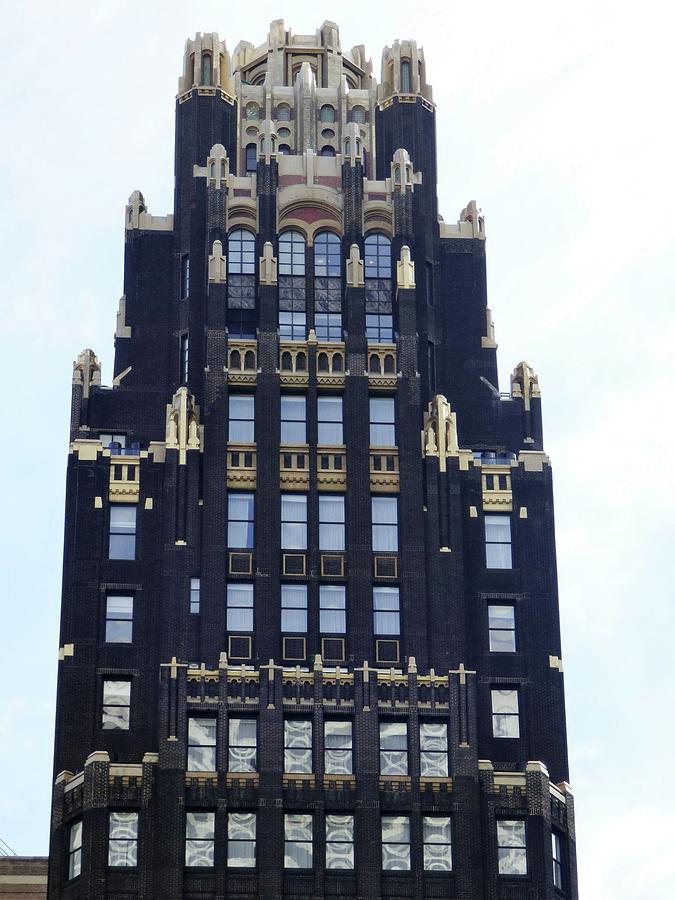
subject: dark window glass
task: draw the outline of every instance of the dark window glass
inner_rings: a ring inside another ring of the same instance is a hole
[[[356,123],[361,124],[365,123],[366,119],[366,113],[364,107],[360,106],[356,106],[352,108],[350,115],[350,121]]]
[[[212,83],[212,59],[210,54],[206,53],[202,53],[201,62],[201,84],[209,87]]]
[[[552,868],[553,882],[555,887],[562,891],[563,889],[563,867],[562,840],[560,835],[553,831],[551,835],[552,841]]]
[[[291,118],[291,110],[289,105],[285,104],[281,104],[277,107],[276,116],[277,121],[289,121]]]
[[[335,121],[335,112],[334,107],[328,104],[326,104],[321,107],[320,112],[320,121],[326,123],[331,123]]]
[[[253,173],[257,171],[257,148],[255,143],[249,143],[245,149],[245,170],[247,174]]]
[[[279,326],[280,338],[288,340],[306,340],[306,299],[305,258],[306,243],[303,235],[295,231],[287,231],[280,236],[278,254],[279,310]]]
[[[341,315],[342,301],[341,256],[341,243],[338,236],[330,232],[321,232],[316,236],[314,246],[315,330],[318,339],[324,341],[338,341],[342,339],[342,319]]]
[[[320,156],[325,157],[336,157],[336,152],[333,146],[326,145],[321,148],[320,152]]]
[[[365,240],[366,329],[369,342],[383,342],[388,343],[393,340],[393,310],[391,244],[389,238],[381,234],[369,234]]]
[[[401,93],[411,93],[411,68],[410,61],[405,59],[401,61]]]
[[[279,155],[290,155],[291,151],[290,145],[286,144],[280,144],[278,148],[278,151]]]

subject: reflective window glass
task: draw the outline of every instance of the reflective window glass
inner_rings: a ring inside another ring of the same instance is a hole
[[[354,815],[343,815],[327,814],[325,819],[326,837],[326,869],[337,869],[350,870],[354,868]]]
[[[312,721],[300,719],[285,719],[284,724],[284,773],[311,773],[313,769],[312,764]]]
[[[138,812],[110,812],[109,817],[108,866],[129,868],[138,866]]]
[[[411,866],[410,843],[410,817],[385,815],[382,819],[382,870],[410,870]]]

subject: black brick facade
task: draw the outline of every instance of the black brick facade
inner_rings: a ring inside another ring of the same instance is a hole
[[[499,392],[495,347],[488,328],[484,227],[474,207],[453,232],[438,221],[436,193],[435,109],[421,94],[371,104],[377,159],[335,159],[341,224],[325,225],[341,238],[343,342],[331,342],[342,353],[343,369],[326,377],[315,335],[314,232],[307,228],[307,340],[296,342],[308,365],[285,372],[281,359],[276,278],[260,279],[266,241],[278,261],[286,173],[284,157],[260,158],[246,198],[255,200],[256,266],[256,365],[246,372],[233,367],[231,350],[249,345],[231,333],[227,311],[229,281],[214,278],[208,266],[217,240],[228,256],[228,231],[245,226],[233,211],[247,189],[237,168],[242,96],[193,87],[176,102],[175,214],[161,226],[148,217],[125,227],[125,311],[115,337],[114,387],[101,387],[94,354],[80,355],[74,377],[68,469],[49,896],[131,898],[452,898],[456,900],[548,900],[577,897],[573,797],[569,788],[557,592],[551,466],[543,452],[539,387],[529,366],[518,366],[509,394]],[[366,338],[366,285],[346,272],[352,246],[367,260],[366,234],[383,231],[391,240],[395,341],[375,348]],[[317,397],[343,397],[345,487],[325,476],[317,443]],[[301,575],[284,575],[279,494],[299,491],[308,497],[308,541]],[[228,489],[255,492],[255,538],[246,574],[236,574],[228,534]],[[256,395],[253,482],[228,452],[228,399],[242,393]],[[306,396],[307,462],[290,476],[279,444],[280,396]],[[323,653],[318,597],[321,584],[345,584],[347,605],[344,657],[338,661]],[[394,474],[374,468],[369,432],[369,397],[393,397],[397,418]],[[345,496],[345,547],[339,574],[331,575],[318,542],[320,494]],[[285,656],[280,611],[280,583],[307,584],[308,606],[304,653]],[[294,811],[313,815],[313,866],[305,870],[284,868],[284,815]],[[114,811],[138,812],[138,865],[109,867],[109,815]],[[214,812],[214,866],[185,866],[185,812]],[[326,774],[322,726],[325,719],[353,722],[353,774]],[[228,812],[257,812],[255,867],[228,867]],[[313,724],[311,773],[284,773],[284,718],[309,718]],[[228,721],[243,717],[257,720],[257,772],[228,771]],[[382,870],[381,816],[406,816],[410,826],[410,870]],[[216,770],[187,770],[188,717],[217,719]],[[354,815],[354,869],[327,869],[324,818]],[[373,553],[370,496],[398,497],[398,552]],[[408,774],[384,775],[379,768],[379,722],[407,722]],[[423,819],[433,815],[452,819],[452,867],[443,871],[425,868]],[[523,874],[499,874],[497,822],[525,821],[527,865]],[[420,768],[419,721],[447,725],[448,775],[424,776]],[[373,586],[399,586],[401,631],[382,649],[374,632]],[[111,505],[137,509],[134,559],[108,559]],[[510,519],[512,568],[487,568],[485,516],[496,513]],[[227,583],[253,583],[254,625],[252,632],[227,632]],[[129,729],[102,729],[104,680],[130,681]],[[133,641],[106,642],[106,600],[115,595],[133,596]],[[519,738],[494,737],[491,689],[517,691]],[[515,652],[490,651],[488,604],[514,606]],[[390,168],[397,150],[405,149],[419,178],[410,189],[397,190]],[[225,181],[195,173],[212,155],[222,144],[230,167]],[[82,822],[81,872],[69,879],[69,842],[74,823]],[[386,193],[390,228],[364,225],[376,194]],[[394,372],[374,371],[373,350],[393,353]],[[555,886],[551,830],[560,840],[562,885]],[[396,271],[407,247],[414,265],[414,286]],[[190,579],[200,577],[200,613],[190,613]],[[181,336],[189,337],[188,378],[181,378]],[[189,292],[181,297],[182,258],[189,256]],[[123,453],[100,439],[106,434],[125,436]],[[240,652],[239,638],[250,638],[250,653]],[[305,209],[320,209],[310,190]]]

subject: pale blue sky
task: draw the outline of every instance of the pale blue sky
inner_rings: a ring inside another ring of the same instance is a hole
[[[526,358],[539,374],[544,406],[545,442],[554,465],[561,604],[573,789],[576,795],[582,898],[601,900],[670,900],[674,875],[675,794],[671,773],[674,730],[673,499],[675,488],[673,405],[675,319],[673,130],[673,14],[664,2],[463,2],[226,3],[165,1],[35,2],[6,8],[0,76],[3,134],[0,146],[2,382],[5,386],[4,513],[0,547],[4,593],[0,648],[0,836],[22,854],[47,852],[71,361],[85,345],[95,348],[110,382],[115,311],[122,284],[123,208],[130,191],[140,187],[154,215],[172,210],[173,105],[185,39],[199,30],[217,30],[232,51],[240,39],[262,43],[270,20],[282,16],[296,33],[312,32],[327,17],[339,23],[344,47],[364,42],[379,76],[381,48],[396,38],[414,37],[424,47],[438,112],[440,210],[448,222],[473,198],[483,207],[487,222],[489,295],[497,330],[502,390],[515,363]]]

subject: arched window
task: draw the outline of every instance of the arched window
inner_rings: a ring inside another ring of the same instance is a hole
[[[228,272],[227,287],[228,299],[227,320],[228,330],[231,336],[250,339],[256,336],[255,277],[256,254],[254,234],[244,229],[235,229],[228,235],[227,268]]]
[[[321,232],[316,235],[314,243],[314,282],[315,304],[315,327],[317,339],[321,341],[342,341],[342,319],[341,315],[342,299],[342,258],[340,237],[331,232]]]
[[[188,73],[188,77],[187,81],[190,88],[194,85],[195,81],[195,57],[194,53],[189,56]]]
[[[335,157],[336,153],[335,148],[329,145],[324,145],[320,151],[320,155],[324,157]]]
[[[201,85],[210,86],[212,82],[212,59],[210,53],[202,53],[201,62]]]
[[[410,61],[404,58],[401,62],[401,92],[406,93],[411,93],[411,68]]]
[[[210,165],[210,176],[211,178],[215,178],[216,172],[216,168],[215,163],[213,160]]]
[[[320,121],[322,122],[331,123],[335,122],[335,110],[333,106],[329,104],[326,104],[321,107],[320,112]]]
[[[226,169],[225,160],[221,158],[220,169],[220,177],[225,179],[226,175]]]
[[[287,144],[280,144],[278,149],[278,153],[281,155],[289,155],[291,151],[290,146]]]
[[[247,120],[260,120],[260,108],[257,103],[251,102],[246,105],[245,111]]]
[[[354,106],[351,111],[350,117],[350,121],[355,123],[362,124],[366,122],[366,117],[365,108],[361,106]]]
[[[306,289],[305,266],[306,242],[303,235],[296,231],[286,231],[280,235],[278,249],[279,321],[279,333],[282,340],[306,340]]]
[[[401,185],[401,172],[400,165],[396,165],[394,169],[394,183],[397,187]]]
[[[344,152],[345,156],[349,156],[350,152],[351,142],[350,138],[346,138],[344,142]]]
[[[277,108],[276,113],[276,117],[277,121],[290,121],[291,117],[291,110],[289,104],[280,104]]]
[[[246,173],[251,173],[257,171],[257,152],[255,143],[251,143],[246,146],[245,155],[245,169]]]
[[[364,266],[366,295],[366,332],[369,343],[389,343],[393,341],[393,310],[391,242],[387,236],[379,233],[367,235],[365,242]]]

